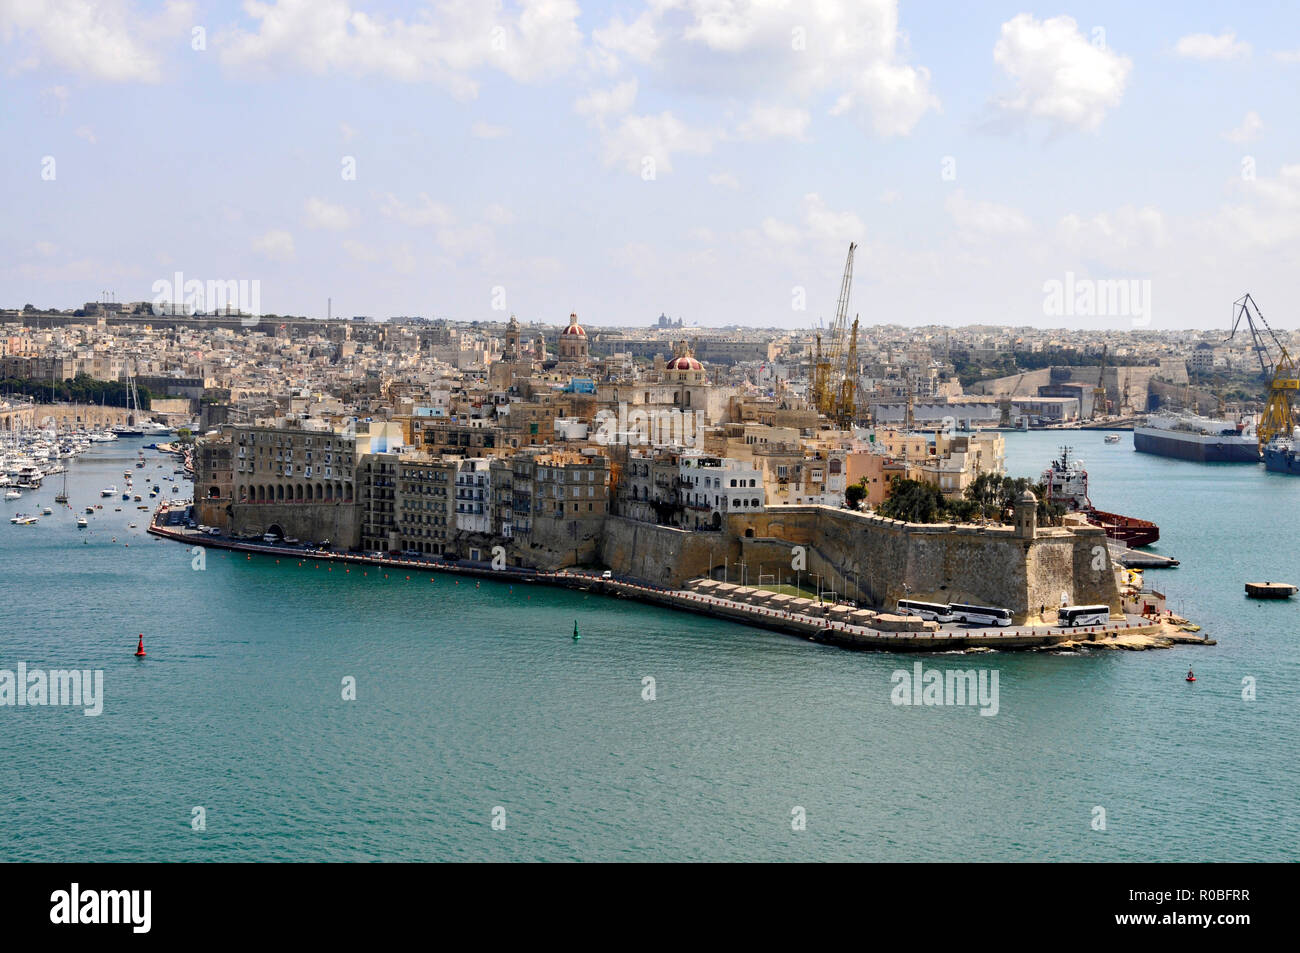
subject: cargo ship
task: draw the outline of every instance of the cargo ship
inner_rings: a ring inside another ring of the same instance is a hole
[[[1134,448],[1139,452],[1200,462],[1259,462],[1260,454],[1253,420],[1243,418],[1237,421],[1205,417],[1185,412],[1155,414],[1148,416],[1145,422],[1134,428]]]
[[[1124,543],[1131,548],[1153,545],[1159,538],[1159,527],[1150,521],[1099,510],[1093,506],[1088,493],[1088,475],[1081,461],[1071,458],[1071,447],[1062,447],[1060,456],[1042,474],[1047,493],[1047,501],[1061,504],[1069,512],[1080,513],[1090,523],[1103,529],[1107,537]]]
[[[1300,476],[1300,442],[1293,436],[1274,438],[1264,449],[1263,453],[1265,466],[1268,471]]]

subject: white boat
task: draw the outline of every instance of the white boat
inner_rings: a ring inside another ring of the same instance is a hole
[[[84,516],[78,516],[76,521],[76,525],[80,528],[85,528],[88,526],[88,522]]]
[[[13,500],[21,498],[21,493],[17,490],[10,490],[5,493],[5,500]]]
[[[1116,434],[1109,434],[1104,437],[1104,442],[1108,444],[1116,444],[1120,442],[1120,436]]]
[[[48,506],[42,507],[42,515],[52,515],[52,508]]]
[[[118,491],[115,485],[114,485],[101,490],[101,497],[111,497],[117,494]]]
[[[25,514],[18,514],[11,518],[9,522],[19,525],[32,525],[38,522],[38,518],[37,517]]]

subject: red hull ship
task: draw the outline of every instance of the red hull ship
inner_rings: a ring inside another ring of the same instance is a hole
[[[1107,537],[1123,542],[1131,548],[1153,545],[1159,538],[1159,527],[1150,521],[1099,510],[1091,504],[1088,494],[1088,475],[1080,461],[1070,459],[1070,447],[1062,447],[1060,458],[1053,461],[1052,466],[1043,472],[1048,501],[1058,503],[1066,507],[1067,511],[1081,513],[1091,523],[1103,529]]]

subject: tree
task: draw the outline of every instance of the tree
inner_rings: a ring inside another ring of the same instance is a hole
[[[947,514],[947,502],[938,488],[930,484],[895,476],[891,481],[889,497],[878,507],[879,514],[892,519],[917,523],[933,523],[941,521]]]
[[[848,508],[853,509],[860,509],[862,504],[868,494],[867,479],[865,476],[857,482],[846,487],[845,492],[845,503]]]

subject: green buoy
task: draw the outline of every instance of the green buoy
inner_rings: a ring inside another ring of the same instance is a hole
[[[579,640],[580,638],[577,621],[575,620],[573,635],[572,637],[575,642]]]

